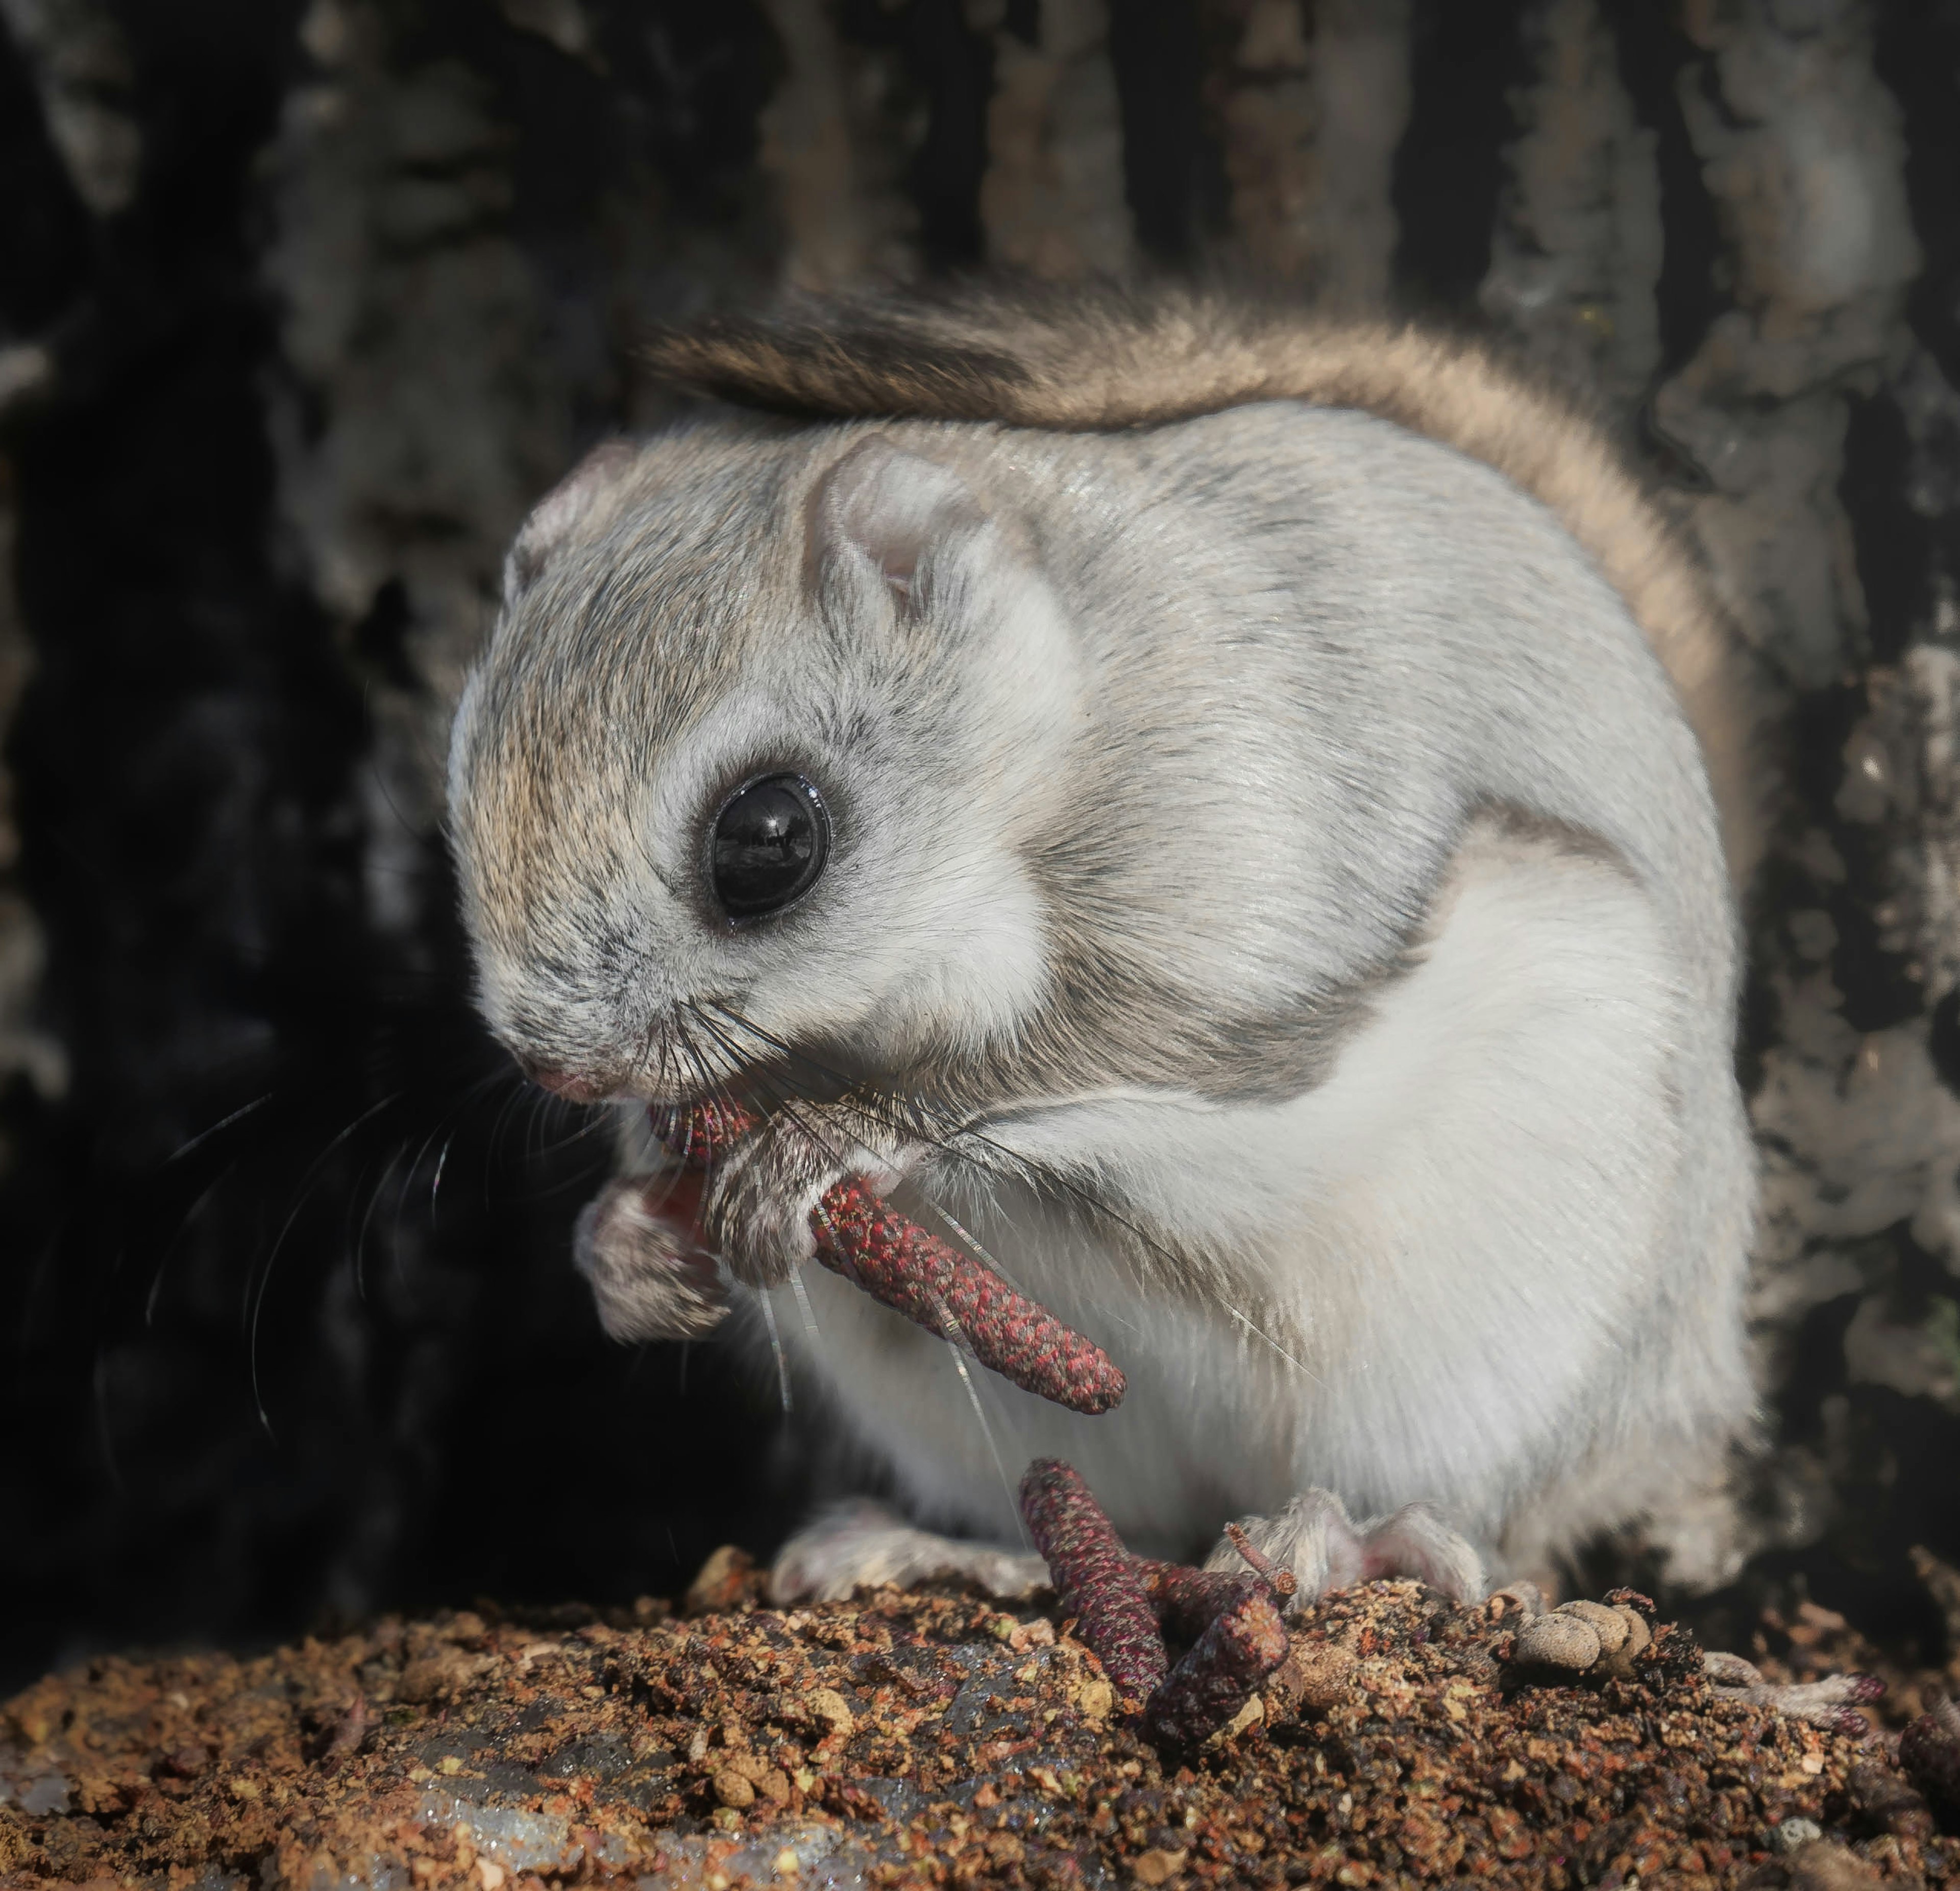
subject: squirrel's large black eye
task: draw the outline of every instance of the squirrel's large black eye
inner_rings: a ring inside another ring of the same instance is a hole
[[[715,818],[711,844],[711,872],[714,893],[727,914],[736,918],[757,918],[779,910],[797,899],[815,882],[824,865],[829,842],[829,823],[823,803],[816,786],[799,775],[784,773],[760,778],[742,788],[724,804]]]

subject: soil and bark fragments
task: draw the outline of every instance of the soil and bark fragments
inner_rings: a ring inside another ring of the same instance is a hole
[[[1337,1595],[1294,1617],[1290,1657],[1229,1731],[1195,1753],[1162,1753],[1141,1740],[1099,1666],[1054,1609],[1004,1610],[952,1590],[776,1612],[754,1606],[760,1584],[736,1554],[692,1593],[719,1612],[672,1616],[663,1603],[574,1625],[451,1614],[238,1660],[218,1655],[102,1660],[18,1696],[0,1724],[0,1883],[10,1891],[57,1882],[220,1891],[245,1886],[527,1891],[549,1881],[635,1879],[644,1891],[755,1884],[1088,1886],[1254,1884],[1755,1886],[1960,1884],[1960,1836],[1941,1834],[1885,1733],[1855,1737],[1717,1697],[1686,1632],[1659,1625],[1628,1668],[1553,1685],[1512,1659],[1521,1615],[1504,1600],[1465,1609],[1409,1583],[1378,1583]]]

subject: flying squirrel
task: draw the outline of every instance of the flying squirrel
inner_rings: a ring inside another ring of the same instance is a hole
[[[660,336],[655,372],[715,405],[648,440],[599,447],[530,516],[507,559],[503,610],[456,715],[448,814],[484,1014],[528,1072],[560,1095],[621,1108],[626,1170],[583,1218],[578,1250],[609,1330],[623,1338],[707,1331],[737,1300],[818,1399],[821,1428],[873,1465],[905,1514],[861,1503],[819,1517],[776,1562],[781,1600],[956,1570],[1010,1590],[1042,1573],[1017,1551],[1011,1471],[1036,1456],[1075,1464],[1134,1546],[1190,1555],[1234,1519],[1312,1595],[1367,1574],[1410,1573],[1461,1597],[1711,1482],[1752,1413],[1741,1298],[1756,1183],[1732,1053],[1740,960],[1735,895],[1758,848],[1747,687],[1736,645],[1692,556],[1591,420],[1480,346],[1411,326],[1331,322],[1191,291],[813,301]],[[864,1176],[1110,1351],[1129,1383],[1116,1410],[1087,1417],[994,1380],[810,1260],[811,1207],[843,1176]],[[738,1094],[762,1106],[762,1125],[706,1178],[696,1221],[663,1207],[673,1168],[640,1125],[648,1107]]]

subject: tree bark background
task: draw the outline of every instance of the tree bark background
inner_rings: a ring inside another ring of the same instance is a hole
[[[1895,1634],[1939,1633],[1914,1548],[1960,1562],[1960,14],[1949,0],[0,0],[0,702],[13,726],[0,819],[0,1682],[105,1642],[273,1635],[378,1606],[672,1589],[717,1540],[765,1546],[786,1523],[773,1390],[740,1383],[714,1351],[607,1348],[565,1261],[570,1220],[604,1161],[576,1116],[526,1094],[472,1021],[439,822],[447,710],[489,613],[502,547],[529,505],[594,440],[665,417],[632,352],[646,325],[737,300],[1003,265],[1055,279],[1196,270],[1287,284],[1332,306],[1411,309],[1497,333],[1593,393],[1679,508],[1776,686],[1786,790],[1757,905],[1744,1054],[1768,1179],[1754,1300],[1766,1411],[1764,1444],[1678,1550],[1736,1609],[1807,1594]]]

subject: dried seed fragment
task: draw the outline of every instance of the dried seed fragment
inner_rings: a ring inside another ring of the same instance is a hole
[[[723,1545],[711,1552],[692,1581],[683,1598],[682,1612],[689,1616],[732,1612],[754,1598],[761,1580],[752,1557],[736,1545]]]
[[[370,1712],[364,1695],[357,1692],[338,1721],[320,1758],[323,1768],[335,1768],[357,1754],[371,1726]],[[198,1761],[202,1766],[202,1749],[198,1749]]]
[[[1630,1672],[1631,1663],[1651,1644],[1653,1634],[1647,1620],[1634,1609],[1623,1603],[1613,1605],[1615,1612],[1628,1622],[1628,1638],[1613,1657],[1618,1672]]]
[[[1764,1835],[1767,1848],[1774,1853],[1785,1856],[1822,1836],[1822,1829],[1814,1820],[1799,1816],[1790,1816],[1769,1828]]]
[[[1286,1659],[1268,1679],[1264,1692],[1271,1708],[1282,1717],[1325,1714],[1351,1698],[1358,1660],[1351,1650],[1335,1644],[1290,1638],[1292,1641]]]
[[[804,1697],[803,1705],[811,1719],[822,1724],[829,1733],[847,1738],[854,1729],[854,1715],[842,1695],[830,1687],[814,1688]]]

